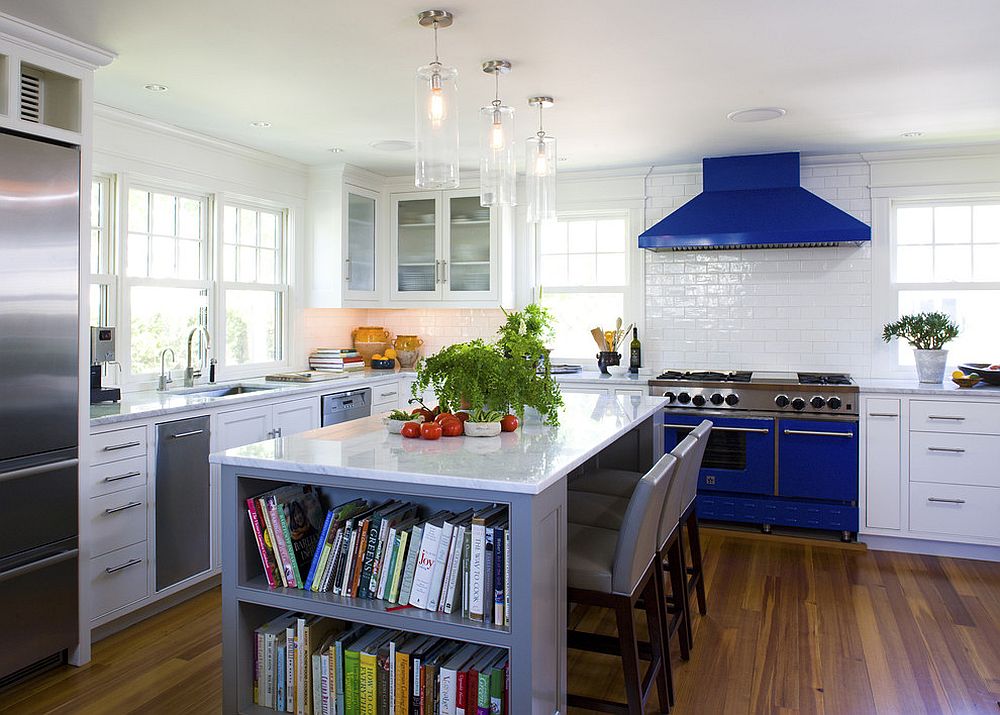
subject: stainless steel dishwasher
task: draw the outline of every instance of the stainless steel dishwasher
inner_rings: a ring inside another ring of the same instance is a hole
[[[208,459],[210,448],[210,424],[208,415],[187,419],[157,424],[155,531],[156,572],[156,590],[160,591],[174,584],[209,569],[211,564],[210,527],[210,471]]]
[[[346,422],[371,415],[371,404],[372,392],[370,388],[365,388],[349,391],[324,395],[321,400],[321,425],[324,426]]]

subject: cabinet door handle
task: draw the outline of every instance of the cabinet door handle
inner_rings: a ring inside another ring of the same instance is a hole
[[[139,446],[141,445],[141,441],[133,441],[114,445],[109,445],[104,447],[103,451],[107,452],[120,450]]]
[[[122,511],[140,506],[144,503],[140,501],[135,502],[131,502],[121,506],[110,508],[105,509],[106,514],[112,514],[117,513]]]
[[[74,558],[78,556],[78,549],[74,548],[42,559],[37,561],[14,568],[7,571],[0,572],[0,583],[29,574]]]
[[[170,439],[178,439],[196,435],[204,433],[204,429],[199,429],[197,430],[193,430],[170,435]]]
[[[345,275],[345,282],[350,282],[351,278],[351,261],[348,257],[345,261],[346,268]]]
[[[107,574],[111,574],[122,570],[135,565],[142,563],[142,559],[130,559],[129,561],[113,567],[107,567],[105,570]]]
[[[105,477],[103,481],[108,483],[122,480],[141,475],[142,471],[134,471],[123,474],[114,476]]]
[[[933,420],[959,421],[963,421],[967,418],[959,416],[930,415],[929,414],[928,419]]]
[[[441,261],[442,267],[442,283],[448,283],[448,263],[445,259]]]
[[[74,458],[57,462],[15,470],[0,474],[0,482],[12,481],[62,469],[74,467],[78,466],[78,460]]]
[[[798,435],[821,436],[832,437],[851,438],[855,437],[853,432],[831,432],[807,430],[798,430],[786,429],[782,432],[787,435]]]
[[[440,260],[435,260],[435,283],[437,284],[441,282],[440,273]]]
[[[894,418],[898,417],[898,413],[879,413],[873,412],[868,414],[868,416],[873,417],[890,417]]]
[[[947,498],[929,497],[927,502],[945,503],[958,504],[962,504],[966,503],[964,499],[953,499]]]
[[[388,397],[395,396],[399,393],[395,392],[381,392],[379,397]]]
[[[275,428],[274,433],[275,431],[275,435],[278,439],[282,437],[282,428]]]
[[[967,451],[963,448],[943,447],[927,447],[928,451],[933,452],[961,453]]]

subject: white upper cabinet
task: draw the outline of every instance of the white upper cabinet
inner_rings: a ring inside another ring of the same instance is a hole
[[[393,303],[446,303],[450,305],[496,305],[500,297],[499,284],[500,262],[499,228],[489,209],[480,206],[478,191],[459,191],[392,194],[390,201],[392,234],[391,238],[390,295]]]
[[[376,266],[379,252],[377,244],[378,224],[379,196],[376,192],[348,185],[344,189],[343,205],[344,205],[342,236],[345,259],[344,291],[346,300],[372,301],[378,299],[378,280]]]

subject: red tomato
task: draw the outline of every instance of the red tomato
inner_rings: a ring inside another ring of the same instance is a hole
[[[418,438],[421,434],[421,427],[420,423],[414,422],[406,422],[402,427],[401,432],[402,436],[408,438]]]
[[[464,411],[461,411],[454,413],[454,416],[462,422],[466,422],[469,418],[469,414]]]
[[[420,437],[427,440],[438,440],[442,435],[442,425],[431,422],[420,425]]]
[[[518,419],[515,415],[509,414],[502,418],[500,422],[502,432],[512,432],[516,431],[519,425]]]
[[[464,424],[460,419],[455,418],[444,420],[441,424],[442,434],[446,437],[453,437],[462,436],[464,432]]]
[[[424,422],[428,422],[433,421],[434,415],[432,411],[428,409],[424,408],[417,408],[412,410],[411,414],[415,415],[419,415],[423,418]]]
[[[449,419],[453,419],[455,417],[451,413],[443,412],[435,417],[433,421],[441,425],[445,420]]]

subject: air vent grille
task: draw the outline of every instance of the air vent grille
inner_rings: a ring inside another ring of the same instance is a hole
[[[858,241],[842,241],[840,242],[808,242],[790,243],[756,244],[712,245],[677,246],[655,249],[648,249],[656,252],[675,251],[729,251],[753,249],[776,249],[799,248],[834,247],[847,245],[862,246],[864,242]]]
[[[22,120],[35,123],[42,123],[42,105],[43,83],[41,77],[22,71],[21,75],[20,96],[20,116]]]

